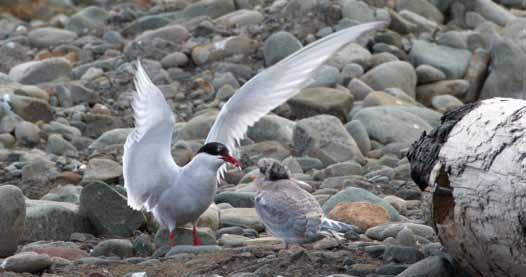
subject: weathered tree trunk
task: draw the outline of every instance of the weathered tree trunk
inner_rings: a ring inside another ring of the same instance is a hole
[[[526,100],[495,98],[465,106],[459,110],[444,115],[443,124],[429,135],[425,135],[413,145],[408,155],[411,165],[413,179],[423,188],[429,184],[433,189],[433,220],[439,237],[446,250],[466,269],[476,276],[526,276]]]

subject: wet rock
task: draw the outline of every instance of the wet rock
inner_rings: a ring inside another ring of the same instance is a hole
[[[115,256],[123,258],[133,257],[134,254],[133,245],[131,241],[127,239],[108,239],[110,240],[105,240],[97,244],[93,250],[92,255],[96,257],[103,256],[108,257]]]
[[[129,236],[144,223],[144,218],[141,212],[133,210],[128,207],[126,198],[114,189],[102,182],[96,181],[85,183],[80,198],[80,213],[88,218],[91,223],[98,233],[102,234],[118,236]]]
[[[26,209],[25,205],[24,196],[21,190],[17,187],[10,185],[0,186],[0,257],[6,257],[15,253],[19,242],[23,240],[23,233],[25,222]]]
[[[352,203],[340,203],[335,206],[328,214],[329,218],[350,224],[355,225],[359,227],[363,230],[366,230],[372,227],[389,222],[390,220],[390,216],[388,212],[384,207],[366,202],[354,202]]]
[[[318,87],[314,88],[307,88],[302,90],[299,94],[287,101],[291,109],[293,117],[300,119],[322,114],[329,114],[338,117],[342,122],[346,122],[347,118],[347,115],[351,109],[353,104],[353,98],[350,93],[337,89],[333,89],[325,87]]]
[[[303,47],[302,46],[301,42],[291,34],[285,31],[281,31],[275,33],[268,37],[264,44],[263,48],[263,52],[265,63],[265,65],[269,66],[274,64],[296,51]]]
[[[17,82],[24,84],[37,84],[61,80],[66,80],[70,78],[71,68],[69,61],[64,58],[51,58],[39,61],[32,61],[16,65],[9,72],[9,78]]]
[[[293,136],[294,146],[300,155],[308,155],[320,159],[326,165],[332,164],[338,162],[354,159],[360,161],[364,159],[355,141],[345,129],[340,120],[334,116],[326,115],[319,115],[298,121],[294,130]]]
[[[74,232],[90,232],[91,229],[86,217],[79,214],[79,210],[77,204],[42,200],[26,200],[26,219],[24,231],[24,239],[27,241],[52,240],[67,240]]]

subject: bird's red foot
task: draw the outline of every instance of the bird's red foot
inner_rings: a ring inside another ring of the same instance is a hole
[[[170,231],[169,235],[170,245],[171,247],[175,247],[176,245],[175,237],[175,233],[174,231]]]
[[[202,241],[199,237],[195,226],[193,226],[192,234],[193,236],[194,246],[198,246],[202,245]]]

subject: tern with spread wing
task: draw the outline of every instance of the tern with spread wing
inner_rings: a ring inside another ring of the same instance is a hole
[[[327,36],[297,51],[273,66],[266,69],[244,84],[227,102],[220,111],[206,139],[205,143],[190,162],[183,167],[177,166],[171,155],[171,142],[175,121],[172,111],[159,88],[154,85],[139,61],[135,81],[135,91],[132,103],[135,121],[135,128],[129,135],[124,146],[123,163],[124,184],[127,191],[128,205],[137,210],[144,209],[151,212],[159,223],[169,228],[172,245],[174,245],[174,231],[176,227],[189,223],[193,224],[194,245],[199,245],[201,241],[197,235],[195,224],[199,217],[212,204],[217,188],[217,182],[226,168],[225,162],[240,167],[238,160],[234,157],[240,140],[244,137],[247,128],[251,126],[263,116],[297,94],[303,88],[312,83],[315,72],[327,59],[340,49],[367,31],[384,27],[386,22],[373,22],[355,26]]]

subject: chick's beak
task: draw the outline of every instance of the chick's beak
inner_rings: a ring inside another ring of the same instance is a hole
[[[223,160],[224,160],[229,163],[241,169],[241,163],[235,158],[229,155],[225,156],[223,156]]]

